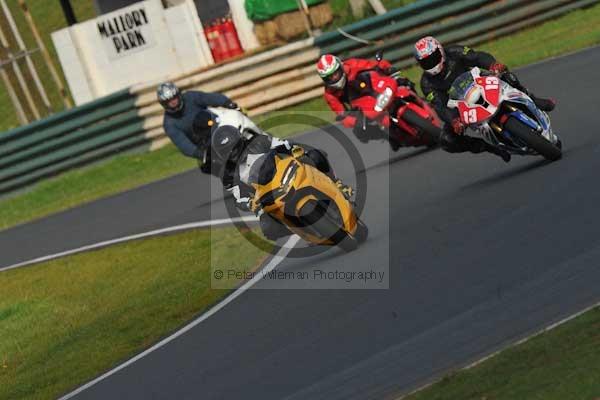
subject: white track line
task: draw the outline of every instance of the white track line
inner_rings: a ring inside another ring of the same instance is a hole
[[[198,318],[170,336],[164,339],[153,346],[122,364],[60,398],[57,400],[66,400],[71,398],[139,360],[156,350],[160,348],[187,332],[219,311],[238,297],[262,279],[265,275],[276,267],[280,262],[284,260],[289,251],[296,245],[300,238],[298,235],[292,235],[285,243],[280,250],[269,262],[262,270],[260,274],[255,274],[253,278],[241,286],[219,303]]]
[[[197,228],[201,228],[211,226],[216,226],[239,222],[255,222],[259,220],[253,216],[246,216],[230,219],[219,219],[207,221],[196,222],[170,227],[160,229],[133,235],[105,241],[54,254],[41,257],[16,264],[0,268],[0,272],[6,271],[17,268],[37,263],[51,260],[78,253],[92,250],[120,243],[158,235]]]

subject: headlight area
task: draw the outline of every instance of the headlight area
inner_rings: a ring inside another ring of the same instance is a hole
[[[393,94],[393,92],[391,88],[387,87],[384,91],[384,92],[379,95],[376,100],[376,107],[375,105],[374,109],[376,112],[380,112],[384,110],[389,104],[392,98]]]
[[[298,167],[297,163],[296,162],[292,162],[287,168],[285,172],[284,171],[284,176],[281,182],[281,186],[280,187],[287,190],[288,187],[294,179],[296,175]]]

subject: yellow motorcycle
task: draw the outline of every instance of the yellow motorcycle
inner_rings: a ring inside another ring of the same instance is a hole
[[[272,167],[267,175],[249,182],[256,191],[251,205],[254,212],[261,209],[285,225],[291,230],[309,243],[320,245],[338,246],[348,252],[356,249],[358,245],[366,240],[368,235],[368,228],[357,216],[353,205],[344,195],[332,179],[311,165],[302,161],[304,150],[298,146],[294,146],[292,155],[274,153]]]

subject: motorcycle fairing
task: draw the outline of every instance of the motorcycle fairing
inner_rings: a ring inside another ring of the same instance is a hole
[[[339,213],[345,230],[351,234],[355,234],[357,227],[357,218],[352,205],[344,196],[333,181],[326,175],[311,165],[302,162],[293,156],[281,155],[275,155],[274,164],[275,172],[271,181],[265,184],[251,183],[256,190],[255,201],[262,204],[263,210],[286,225],[291,231],[297,234],[307,241],[318,244],[333,244],[328,238],[318,237],[315,232],[311,232],[310,227],[300,226],[296,217],[300,209],[310,200],[324,200],[330,202]]]

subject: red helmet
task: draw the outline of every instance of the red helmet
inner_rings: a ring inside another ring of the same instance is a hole
[[[439,41],[431,36],[427,36],[416,42],[413,50],[415,58],[419,64],[425,71],[427,74],[436,75],[443,71],[445,64],[446,56],[443,47]]]
[[[319,75],[328,87],[335,89],[343,89],[345,86],[347,78],[341,60],[336,56],[329,54],[325,54],[319,58],[317,65],[317,70]]]

